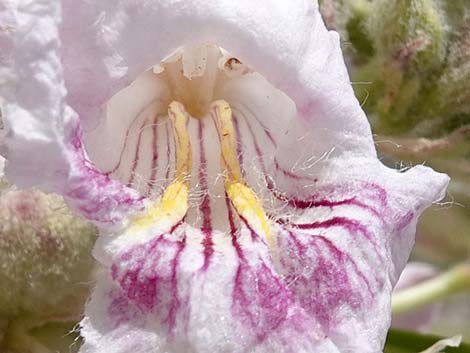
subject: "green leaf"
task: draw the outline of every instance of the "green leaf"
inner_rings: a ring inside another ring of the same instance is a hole
[[[384,353],[418,353],[428,348],[438,341],[446,337],[442,337],[431,335],[424,335],[420,333],[391,329],[388,334],[387,341],[384,349]],[[470,344],[464,342],[457,348],[449,347],[445,349],[445,353],[470,353]]]

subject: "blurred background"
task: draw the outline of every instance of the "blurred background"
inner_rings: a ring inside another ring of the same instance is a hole
[[[394,311],[393,326],[400,329],[446,337],[461,333],[466,341],[470,342],[470,0],[321,0],[321,11],[328,28],[339,32],[353,87],[370,120],[379,154],[383,162],[391,167],[402,169],[418,164],[425,164],[450,175],[452,179],[447,198],[427,211],[421,219],[418,227],[416,245],[411,260],[395,292],[393,306]],[[60,197],[35,190],[18,190],[0,178],[0,353],[30,353],[75,352],[81,343],[75,327],[89,292],[93,272],[92,247],[97,235],[95,227],[73,216]]]

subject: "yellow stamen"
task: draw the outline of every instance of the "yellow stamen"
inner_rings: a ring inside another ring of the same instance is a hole
[[[235,134],[232,121],[232,112],[228,103],[222,100],[213,103],[212,107],[221,145],[221,161],[225,176],[225,187],[227,194],[238,214],[246,220],[256,231],[261,230],[268,244],[272,249],[276,249],[276,244],[275,239],[272,234],[268,219],[263,209],[261,204],[253,190],[246,185],[241,174],[236,152],[236,143]]]
[[[168,113],[173,125],[173,129],[175,138],[176,150],[176,174],[175,179],[189,185],[189,178],[192,166],[192,156],[190,139],[187,130],[188,115],[183,105],[178,102],[172,102],[169,106]]]
[[[190,180],[190,176],[192,165],[192,159],[190,139],[186,129],[188,116],[183,105],[177,102],[173,102],[169,105],[168,114],[173,126],[176,149],[176,171],[174,179],[171,184],[167,187],[160,200],[146,210],[145,214],[138,217],[133,220],[133,226],[140,228],[146,228],[151,226],[155,226],[163,228],[171,228],[184,218],[188,209],[188,203]]]

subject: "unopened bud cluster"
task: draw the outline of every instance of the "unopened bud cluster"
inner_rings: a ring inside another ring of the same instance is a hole
[[[4,179],[0,179],[0,325],[0,352],[3,348],[1,338],[9,337],[8,331],[9,323],[25,318],[29,324],[79,319],[88,294],[93,263],[91,251],[96,235],[95,227],[72,215],[61,197],[44,193],[36,189],[18,190],[8,185]]]
[[[371,117],[375,132],[383,134],[398,134],[410,132],[419,136],[434,137],[441,137],[459,127],[470,123],[470,9],[466,0],[447,1],[433,0],[322,0],[321,6],[327,25],[341,33],[356,93]]]

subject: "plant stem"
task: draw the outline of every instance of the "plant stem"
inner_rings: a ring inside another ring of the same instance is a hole
[[[395,314],[400,314],[423,306],[449,296],[453,294],[465,291],[470,291],[470,263],[463,263],[436,277],[423,282],[417,285],[394,294],[392,298],[392,312]]]

